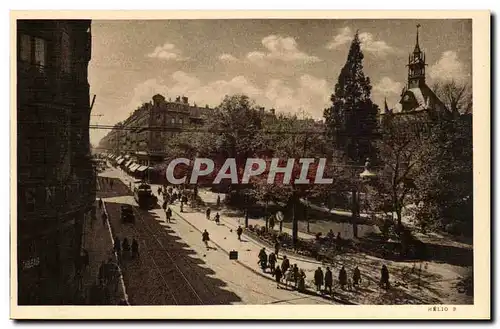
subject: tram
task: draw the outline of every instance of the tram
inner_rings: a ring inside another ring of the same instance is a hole
[[[142,182],[140,183],[134,187],[134,191],[133,192],[135,201],[136,201],[140,208],[145,209],[149,209],[154,208],[154,207],[157,203],[158,199],[157,198],[153,193],[150,185],[146,183]]]

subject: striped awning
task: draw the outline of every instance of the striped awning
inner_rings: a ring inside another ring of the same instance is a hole
[[[134,172],[142,165],[138,164],[134,163],[136,164],[133,164],[133,165],[129,167],[130,172]]]
[[[132,160],[127,160],[129,161],[125,162],[124,166],[127,167],[132,163]]]
[[[125,160],[126,159],[120,158],[117,162],[117,164],[121,165]]]
[[[148,166],[141,166],[135,170],[138,172],[142,172],[146,170],[147,168],[148,170]]]

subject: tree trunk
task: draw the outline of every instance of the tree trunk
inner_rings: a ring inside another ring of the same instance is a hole
[[[293,246],[296,247],[297,247],[298,237],[298,219],[296,215],[296,199],[295,192],[294,195],[292,197],[292,238]]]
[[[358,203],[357,192],[356,190],[352,190],[352,218],[353,236],[354,238],[358,238],[358,228],[357,224],[358,220]]]

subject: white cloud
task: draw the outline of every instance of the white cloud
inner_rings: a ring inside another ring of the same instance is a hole
[[[381,57],[385,56],[392,53],[397,53],[400,51],[395,48],[389,45],[383,40],[376,40],[372,34],[367,32],[359,33],[359,38],[361,42],[361,47],[363,51],[368,52]],[[353,40],[354,36],[354,32],[348,27],[343,28],[339,29],[339,33],[333,38],[333,40],[326,45],[326,48],[331,50],[336,49],[344,45],[349,43]]]
[[[220,61],[228,63],[239,62],[239,59],[230,54],[224,53],[219,56],[219,59]]]
[[[303,75],[298,79],[296,88],[289,86],[279,79],[270,80],[265,90],[265,97],[271,106],[280,111],[292,113],[298,113],[302,111],[306,111],[315,118],[322,118],[323,110],[328,106],[330,93],[326,80],[317,78],[310,75]]]
[[[335,49],[339,47],[352,41],[353,37],[353,33],[349,27],[346,27],[339,29],[339,33],[334,37],[332,41],[327,44],[326,47],[328,49]]]
[[[118,119],[123,120],[135,109],[145,102],[151,101],[152,96],[159,93],[167,99],[179,96],[188,96],[191,104],[195,102],[200,106],[208,105],[214,107],[221,103],[225,95],[244,94],[255,100],[257,104],[283,112],[296,113],[304,110],[316,118],[320,118],[323,113],[323,109],[328,106],[330,93],[326,80],[317,78],[307,74],[301,76],[290,84],[286,84],[282,79],[272,79],[262,88],[256,85],[243,76],[239,76],[226,80],[216,80],[204,83],[196,77],[180,70],[170,75],[167,81],[163,82],[155,79],[146,80],[135,88],[129,105],[122,110],[124,117]]]
[[[433,80],[438,81],[449,81],[454,80],[458,82],[464,81],[470,74],[466,73],[464,65],[459,59],[457,53],[454,51],[447,51],[442,53],[441,58],[434,64],[429,68],[429,75]]]
[[[147,54],[147,57],[153,58],[157,58],[162,60],[171,61],[184,61],[188,59],[188,58],[183,56],[181,50],[177,48],[174,44],[169,43],[165,43],[164,45],[156,47],[151,53]]]
[[[256,51],[248,53],[246,57],[249,61],[260,64],[266,61],[273,60],[288,62],[310,63],[322,61],[318,57],[307,54],[299,50],[295,39],[291,37],[285,37],[278,35],[270,35],[262,39],[262,44],[267,50],[267,52]]]
[[[394,81],[389,77],[383,77],[380,81],[373,86],[373,91],[384,95],[391,94],[399,94],[403,88],[403,84],[399,82],[395,81]]]

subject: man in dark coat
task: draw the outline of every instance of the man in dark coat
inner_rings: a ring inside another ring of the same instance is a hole
[[[381,269],[381,276],[380,285],[385,289],[389,289],[390,285],[389,280],[389,273],[388,269],[386,265],[383,265]]]
[[[293,271],[294,280],[295,288],[298,288],[298,286],[300,275],[299,270],[297,264],[294,264],[292,269]]]
[[[275,279],[277,284],[277,288],[281,287],[280,286],[280,284],[283,274],[279,266],[276,266],[274,270]]]
[[[239,226],[236,232],[238,237],[238,241],[239,239],[241,242],[241,237],[243,230],[241,226]]]
[[[356,266],[353,273],[353,285],[354,287],[358,287],[360,282],[361,282],[361,274],[359,268]]]
[[[317,267],[319,268],[315,271],[314,278],[315,285],[317,289],[317,291],[321,291],[321,288],[324,282],[324,275],[322,270],[321,267]]]
[[[275,251],[275,254],[278,259],[278,257],[280,248],[280,244],[278,240],[276,240],[274,247]]]
[[[283,276],[285,275],[288,270],[290,266],[290,264],[289,260],[286,255],[283,258],[282,265],[281,263],[281,268]]]
[[[266,251],[265,253],[265,248],[262,248],[260,251],[258,256],[259,258],[258,264],[259,264],[264,272],[266,272],[265,271],[267,267],[268,257]]]
[[[271,274],[274,275],[275,266],[277,261],[276,255],[275,254],[271,252],[269,255],[268,259],[269,267],[271,270]]]
[[[208,251],[209,248],[208,243],[210,241],[209,234],[206,229],[205,229],[203,233],[202,234],[202,240],[205,244]]]
[[[131,248],[132,250],[132,257],[139,256],[139,245],[136,239],[134,238],[132,242]]]
[[[327,267],[326,270],[324,280],[325,278],[325,289],[330,295],[332,294],[333,276],[333,275],[329,267]]]
[[[347,273],[344,266],[342,266],[341,270],[339,272],[339,283],[341,287],[341,289],[344,289],[346,284],[347,284]]]

